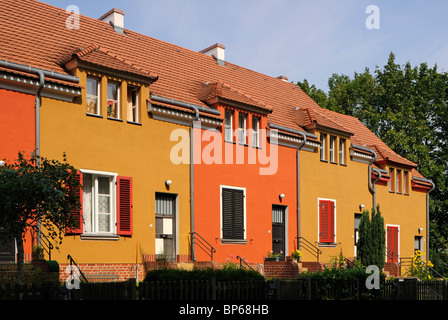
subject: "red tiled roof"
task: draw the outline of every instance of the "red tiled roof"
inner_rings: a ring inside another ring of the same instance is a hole
[[[202,85],[199,90],[198,94],[198,98],[202,101],[207,103],[215,98],[221,98],[226,100],[235,102],[251,106],[262,109],[266,112],[271,112],[273,108],[266,105],[260,102],[256,99],[233,87],[227,84],[218,81],[213,83],[207,82]]]
[[[268,122],[292,129],[305,131],[297,117],[296,108],[308,110],[309,115],[317,119],[321,124],[353,134],[351,141],[356,144],[368,146],[376,146],[383,158],[407,165],[416,165],[397,155],[356,118],[346,116],[321,108],[296,85],[282,80],[253,71],[226,61],[224,65],[218,64],[213,57],[125,29],[124,34],[115,31],[108,23],[81,15],[78,29],[67,28],[66,23],[70,21],[71,14],[60,8],[32,0],[1,0],[0,13],[0,59],[6,60],[61,73],[68,73],[64,66],[76,52],[78,57],[99,65],[135,72],[141,72],[159,76],[158,80],[150,85],[152,94],[205,107],[209,107],[205,101],[200,98],[200,88],[205,83],[221,83],[223,90],[221,94],[231,100],[267,108],[272,112],[268,114]],[[92,48],[93,43],[98,49],[89,53],[79,52],[80,48]]]
[[[127,73],[134,74],[141,76],[146,77],[152,80],[156,80],[157,76],[148,71],[144,71],[143,69],[136,66],[130,63],[128,63],[126,59],[122,58],[108,50],[96,45],[92,45],[84,49],[81,49],[74,53],[73,56],[82,61],[91,64]]]
[[[306,129],[318,128],[319,127],[337,131],[351,135],[354,133],[340,124],[334,119],[331,119],[322,114],[318,109],[306,108],[297,108],[295,111],[297,124],[302,127]]]

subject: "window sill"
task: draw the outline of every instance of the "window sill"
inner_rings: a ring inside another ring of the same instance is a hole
[[[326,160],[320,159],[321,162],[328,163],[328,160]]]
[[[347,164],[344,163],[340,163],[341,166],[347,167]]]
[[[332,161],[329,162],[332,164],[337,165],[339,163]]]
[[[115,234],[81,234],[81,237],[80,235],[81,240],[111,240],[115,241],[119,239],[119,236]]]
[[[243,239],[221,239],[221,243],[226,244],[247,244],[247,240]]]
[[[236,144],[236,142],[227,140],[223,141],[226,143]]]
[[[142,123],[130,121],[127,121],[128,124],[130,124],[142,126]]]
[[[104,118],[102,117],[104,116],[95,114],[87,113],[86,113],[87,116],[99,118]]]
[[[336,248],[337,246],[337,244],[335,243],[327,243],[319,242],[318,245],[319,247],[323,247]]]
[[[123,120],[121,119],[111,117],[107,117],[108,120],[118,121],[119,122],[123,122]]]

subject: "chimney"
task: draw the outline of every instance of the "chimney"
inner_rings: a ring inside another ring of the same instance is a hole
[[[207,48],[200,51],[200,52],[213,57],[219,64],[224,65],[225,57],[225,46],[221,44],[217,43]]]
[[[288,82],[288,78],[286,76],[280,75],[282,76],[278,76],[277,79],[279,79],[283,81]]]
[[[112,25],[115,31],[122,33],[124,33],[124,11],[114,8],[99,18],[98,20],[108,23]]]

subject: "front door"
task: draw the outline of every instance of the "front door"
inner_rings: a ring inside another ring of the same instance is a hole
[[[272,208],[272,249],[273,253],[281,254],[282,261],[285,257],[285,206],[273,205]]]
[[[156,193],[155,206],[156,232],[156,255],[160,257],[162,256],[170,260],[175,260],[176,256],[176,206],[176,201],[177,195],[165,193]]]

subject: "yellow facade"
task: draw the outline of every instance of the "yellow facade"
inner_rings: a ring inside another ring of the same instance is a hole
[[[86,238],[81,235],[67,235],[59,249],[52,252],[52,259],[65,264],[68,253],[79,263],[130,263],[141,262],[141,253],[155,254],[155,192],[173,194],[177,196],[177,212],[176,216],[177,240],[177,255],[188,255],[188,240],[190,225],[190,206],[189,165],[173,164],[170,160],[170,150],[172,146],[170,139],[171,132],[180,127],[188,129],[187,127],[151,119],[147,112],[147,99],[149,99],[149,88],[147,84],[141,85],[138,98],[139,112],[139,123],[127,122],[125,109],[127,84],[139,84],[118,78],[113,78],[121,83],[121,121],[108,119],[106,105],[107,98],[106,85],[108,80],[113,79],[105,74],[94,74],[101,78],[100,95],[101,117],[86,115],[86,90],[82,89],[82,96],[75,99],[74,103],[44,98],[41,110],[41,155],[48,158],[62,159],[62,152],[66,153],[68,162],[80,171],[89,170],[109,173],[133,178],[133,229],[132,236]],[[75,69],[75,74],[80,80],[80,84],[85,87],[87,71]],[[168,189],[165,180],[173,180]]]
[[[320,149],[316,148],[314,152],[301,150],[301,166],[300,170],[301,182],[301,236],[317,248],[306,249],[306,244],[302,248],[303,256],[301,261],[316,261],[315,253],[318,248],[321,252],[319,258],[319,262],[328,262],[341,254],[345,257],[352,258],[356,256],[355,237],[355,215],[359,215],[365,210],[371,211],[373,203],[373,196],[369,189],[369,161],[350,156],[350,138],[335,135],[336,139],[342,138],[346,139],[344,154],[344,165],[339,162],[338,142],[334,151],[336,155],[334,162],[330,161],[329,148],[325,150],[326,154],[325,161],[321,160]],[[410,257],[414,255],[416,237],[421,237],[421,250],[426,252],[426,192],[413,190],[410,183],[411,175],[410,170],[407,182],[407,194],[388,191],[390,184],[396,185],[396,180],[392,179],[386,183],[376,183],[375,187],[376,203],[380,206],[380,210],[384,220],[385,228],[392,226],[399,228],[398,251],[399,257]],[[335,242],[330,244],[319,243],[319,200],[332,200],[335,204]],[[396,166],[403,171],[408,170],[404,167]],[[389,167],[381,168],[385,173]],[[327,147],[329,142],[327,134]]]

